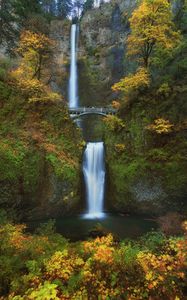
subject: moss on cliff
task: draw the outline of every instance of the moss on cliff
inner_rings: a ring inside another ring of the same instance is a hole
[[[112,206],[119,210],[135,212],[143,212],[160,213],[170,210],[177,210],[183,212],[187,210],[186,202],[187,192],[186,186],[187,176],[187,162],[185,153],[187,148],[186,137],[186,99],[187,95],[186,90],[186,66],[183,60],[183,56],[186,51],[185,45],[182,51],[175,52],[175,57],[165,63],[164,68],[153,73],[153,81],[147,90],[140,90],[130,96],[127,102],[123,97],[119,116],[125,124],[125,128],[120,131],[105,124],[105,138],[110,182],[108,195],[110,196]],[[122,148],[115,146],[120,144],[124,145]]]
[[[118,1],[107,3],[103,3],[100,8],[87,11],[80,20],[80,39],[79,43],[80,47],[79,59],[79,72],[80,78],[79,83],[81,104],[94,105],[108,105],[113,97],[110,91],[110,88],[113,83],[119,80],[124,73],[131,68],[132,63],[126,60],[124,55],[126,50],[125,42],[128,34],[129,34],[129,26],[128,17],[131,13],[132,9],[135,5],[135,1],[126,1],[116,0]]]
[[[185,145],[184,141],[181,141],[181,150],[177,150],[176,147],[171,151],[171,144],[166,147],[148,149],[138,155],[134,153],[132,149],[126,149],[123,155],[116,153],[115,147],[111,144],[111,134],[105,139],[107,150],[107,160],[109,175],[108,197],[110,198],[110,205],[119,211],[129,212],[150,213],[162,213],[168,210],[178,210],[182,212],[187,208],[185,202],[186,198],[187,162],[184,158],[184,149]],[[117,139],[113,139],[114,144]]]
[[[1,92],[0,104],[1,108],[0,115],[0,183],[1,189],[0,204],[10,210],[14,210],[22,217],[40,217],[45,215],[54,216],[67,212],[74,208],[77,204],[78,199],[80,160],[82,151],[81,140],[81,136],[79,131],[70,120],[66,106],[64,102],[28,103],[22,94],[15,90],[8,81],[2,78],[1,83]]]

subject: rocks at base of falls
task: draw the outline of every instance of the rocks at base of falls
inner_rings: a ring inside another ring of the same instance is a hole
[[[26,212],[26,218],[31,220],[34,219],[34,220],[44,218],[54,218],[61,217],[64,215],[70,215],[78,211],[80,207],[80,196],[78,193],[78,188],[80,184],[80,176],[78,173],[77,182],[73,182],[65,180],[58,178],[49,168],[49,174],[45,174],[48,176],[42,178],[38,192],[35,197],[33,208]]]

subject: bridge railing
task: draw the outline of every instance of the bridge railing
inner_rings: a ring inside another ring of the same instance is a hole
[[[114,114],[118,111],[116,109],[112,108],[95,107],[80,107],[76,108],[69,108],[70,115],[71,114],[76,113],[74,114],[85,113],[99,113],[110,114]]]

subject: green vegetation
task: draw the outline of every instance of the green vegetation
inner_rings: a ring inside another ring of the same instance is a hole
[[[174,17],[171,12],[171,6],[165,1],[150,1],[146,0],[141,2],[130,18],[130,24],[132,31],[128,39],[128,55],[133,57],[138,66],[136,73],[130,73],[112,87],[113,91],[118,92],[118,99],[112,104],[119,107],[118,123],[123,122],[125,126],[120,131],[112,127],[112,121],[108,117],[104,123],[105,138],[109,173],[109,190],[108,195],[111,200],[111,205],[120,211],[129,212],[143,212],[160,213],[167,210],[176,211],[187,211],[186,200],[187,162],[185,157],[186,147],[186,114],[187,108],[186,104],[187,90],[186,82],[187,78],[186,49],[186,30],[183,24],[187,9],[185,3],[180,8],[181,19]],[[151,51],[144,53],[142,49],[147,49],[151,46]],[[168,34],[177,38],[168,40]],[[161,36],[155,34],[158,29]],[[139,25],[145,21],[144,27]],[[177,46],[175,43],[178,38]]]
[[[117,243],[111,234],[83,242],[70,243],[61,236],[55,232],[53,222],[44,225],[34,234],[25,234],[25,225],[15,225],[7,220],[1,213],[0,242],[0,265],[1,269],[0,280],[0,295],[2,300],[41,299],[41,300],[76,299],[132,299],[137,300],[142,299],[185,299],[185,278],[186,266],[185,262],[187,257],[186,244],[186,235],[178,237],[166,237],[163,233],[157,232],[153,232],[143,237],[136,241],[125,240]],[[183,228],[186,234],[187,226],[185,221]]]
[[[5,59],[1,59],[0,78],[0,86],[1,90],[0,103],[1,108],[0,115],[1,126],[0,131],[0,177],[1,197],[0,203],[1,207],[6,208],[11,214],[15,214],[20,217],[29,217],[42,216],[48,209],[50,212],[50,202],[53,201],[53,215],[58,214],[62,209],[66,212],[77,205],[79,182],[80,159],[82,151],[81,136],[79,131],[70,120],[65,101],[57,94],[51,91],[50,87],[47,83],[50,74],[50,70],[45,68],[51,58],[51,51],[52,41],[43,34],[37,34],[30,31],[24,31],[21,36],[18,51],[22,56],[17,66],[12,70],[12,62]],[[38,215],[37,209],[38,205],[41,210]]]

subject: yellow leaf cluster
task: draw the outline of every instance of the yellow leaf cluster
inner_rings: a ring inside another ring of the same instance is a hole
[[[144,68],[140,67],[135,74],[131,74],[121,79],[120,82],[117,83],[112,86],[112,90],[115,91],[119,91],[124,92],[127,94],[142,87],[146,87],[149,86],[150,80],[149,74],[145,67]]]
[[[123,120],[116,116],[109,116],[111,115],[107,116],[104,120],[104,121],[109,130],[118,132],[122,130],[126,127],[124,122],[123,121]]]
[[[126,148],[125,144],[115,144],[115,151],[118,153],[123,153],[124,152]]]
[[[157,46],[161,46],[167,49],[171,49],[176,46],[180,39],[180,33],[174,29],[174,24],[172,21],[172,17],[171,4],[166,0],[156,0],[152,1],[148,0],[143,0],[138,8],[134,11],[130,20],[131,33],[128,38],[128,54],[131,56],[135,55],[139,55],[144,61],[144,65],[147,67],[149,63],[149,58],[152,53],[153,49]]]
[[[26,52],[33,51],[37,52],[40,51],[44,52],[45,51],[49,51],[49,47],[50,47],[54,46],[54,42],[45,35],[41,33],[35,33],[28,30],[26,30],[22,32],[20,36],[20,42],[18,47],[17,50],[18,53],[24,56]]]
[[[58,278],[64,281],[67,281],[70,277],[76,270],[77,268],[79,269],[84,265],[84,261],[80,258],[72,255],[70,256],[67,250],[63,250],[65,251],[59,251],[55,252],[49,260],[45,263],[46,271],[46,278],[51,279],[51,280],[57,278]]]
[[[109,235],[101,237],[102,238],[98,237],[96,239],[92,241],[88,241],[84,242],[84,251],[87,253],[91,253],[97,249],[99,247],[103,245],[110,246],[108,247],[112,246],[113,242],[113,237],[110,233]]]
[[[172,132],[174,125],[169,122],[171,121],[167,120],[163,119],[164,118],[160,118],[155,120],[154,119],[154,123],[147,126],[146,125],[146,129],[150,130],[151,131],[155,132],[159,134],[167,134],[171,132]]]
[[[121,105],[119,101],[118,100],[114,100],[112,103],[112,107],[116,109],[120,109]]]
[[[184,263],[184,261],[181,262],[181,254],[176,243],[175,248],[176,252],[177,252],[176,256],[172,256],[166,253],[166,254],[155,255],[155,254],[144,252],[139,252],[137,256],[137,259],[143,270],[145,274],[145,286],[146,284],[148,290],[151,290],[156,288],[160,286],[162,288],[164,282],[170,278],[171,278],[171,285],[172,283],[171,289],[175,289],[175,282],[172,280],[174,277],[179,279],[184,278],[184,272],[182,272],[182,268],[181,267]]]

